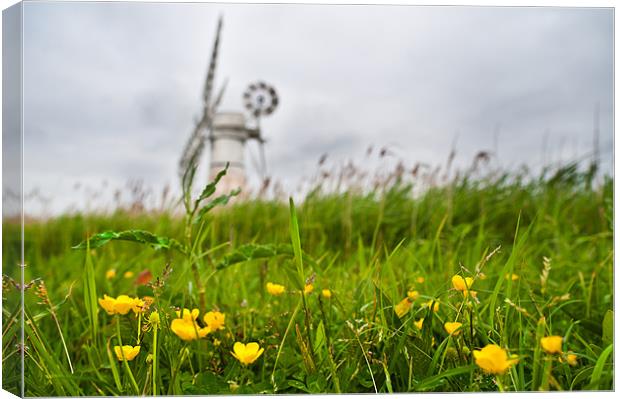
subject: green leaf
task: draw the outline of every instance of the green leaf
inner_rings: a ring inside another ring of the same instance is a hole
[[[321,348],[322,349],[326,342],[326,338],[324,326],[323,321],[320,321],[315,333],[315,335],[313,347],[315,353],[320,353]]]
[[[443,384],[446,378],[454,376],[471,372],[474,366],[462,366],[457,368],[449,369],[444,372],[425,379],[415,386],[416,391],[427,391],[437,387]]]
[[[199,374],[195,380],[195,382],[190,381],[183,381],[182,386],[183,392],[187,394],[210,395],[215,394],[230,393],[229,385],[224,378],[215,374],[209,372],[205,372]]]
[[[488,324],[494,327],[494,320],[497,315],[495,311],[498,298],[501,292],[504,297],[510,298],[512,289],[512,281],[504,278],[505,274],[511,274],[514,272],[514,268],[518,255],[524,246],[535,223],[530,224],[524,233],[520,235],[521,223],[521,213],[519,213],[513,241],[512,249],[508,259],[501,270],[486,309],[488,310]],[[501,288],[506,281],[507,287],[505,288]],[[502,335],[502,340],[506,340],[506,337]]]
[[[610,344],[601,354],[598,359],[595,366],[591,376],[590,385],[591,383],[590,389],[595,390],[599,389],[599,387],[601,380],[602,374],[606,365],[607,359],[613,352],[613,344]]]
[[[170,238],[158,236],[146,231],[140,230],[128,230],[120,232],[109,231],[96,234],[85,241],[73,247],[73,249],[87,249],[88,243],[90,241],[90,248],[97,248],[101,247],[109,242],[114,240],[135,242],[149,245],[156,249],[174,249],[182,253],[186,253],[186,248],[176,240]]]
[[[540,343],[540,339],[545,335],[546,325],[546,319],[543,317],[541,317],[538,322],[536,331],[535,340],[536,345],[534,351],[533,366],[531,386],[532,390],[538,390],[540,383],[541,366],[542,362],[541,358],[542,354],[542,351]]]
[[[305,384],[299,381],[295,380],[286,380],[287,384],[291,387],[307,393],[311,393],[309,389],[305,386]]]
[[[317,373],[307,375],[306,379],[306,383],[311,393],[325,393],[327,389],[327,382],[325,378],[321,373]]]
[[[232,191],[228,194],[221,195],[211,201],[206,205],[200,209],[196,217],[193,222],[195,224],[199,224],[210,210],[211,210],[217,206],[222,206],[227,204],[231,198],[238,195],[241,191],[240,188]]]
[[[294,257],[294,252],[290,244],[246,244],[238,247],[233,252],[226,255],[216,266],[218,270],[223,269],[235,264],[252,260],[270,258],[278,256]],[[312,264],[314,262],[304,253],[304,260]]]
[[[445,355],[445,351],[449,344],[449,339],[444,339],[438,347],[434,354],[425,374],[427,376],[432,376],[436,374],[435,369],[439,363],[441,357]]]
[[[394,309],[395,304],[392,300],[379,286],[376,282],[374,282],[375,294],[376,298],[379,303],[379,311],[381,312],[382,318],[385,322],[387,327],[395,330],[399,330],[402,325],[402,320],[399,318]]]
[[[222,177],[226,175],[229,165],[227,161],[225,168],[218,173],[213,181],[206,185],[202,192],[195,202],[195,206],[198,207],[198,204],[203,200],[211,196],[215,191],[218,183]]]
[[[607,310],[603,320],[602,327],[603,331],[602,336],[602,340],[604,344],[608,345],[613,343],[613,332],[614,314],[613,310]]]
[[[122,385],[120,379],[120,377],[116,363],[117,363],[117,360],[110,349],[110,346],[108,341],[106,344],[106,352],[110,366],[110,367],[112,371],[114,381],[118,390],[122,393],[123,391]]]
[[[305,277],[303,265],[302,255],[301,244],[298,221],[294,202],[291,196],[289,199],[290,211],[290,232],[293,250],[294,251],[296,264],[300,280],[304,281],[303,280]],[[296,288],[303,289],[303,285]]]
[[[382,363],[383,368],[385,377],[386,379],[385,381],[388,392],[389,393],[393,393],[393,391],[390,373],[389,372],[385,363]]]
[[[30,353],[36,354],[42,364],[44,364],[49,374],[55,376],[50,381],[54,389],[55,396],[79,396],[84,395],[77,386],[78,380],[72,377],[68,368],[62,366],[57,360],[57,352],[49,350],[54,346],[54,340],[50,339],[39,327],[39,324],[34,322],[28,313],[24,310],[24,316],[25,320],[23,334],[28,346],[32,348]]]
[[[288,277],[294,287],[296,287],[301,290],[302,288],[299,287],[304,287],[305,283],[304,279],[299,277],[300,276],[296,268],[294,268],[292,264],[289,262],[287,262],[282,265],[284,271]]]
[[[91,246],[88,239],[85,246],[87,250],[85,258],[83,281],[84,287],[84,302],[89,322],[91,334],[91,338],[94,343],[97,338],[98,334],[98,320],[97,316],[98,308],[94,268],[90,251]]]
[[[413,359],[413,374],[417,376],[422,376],[427,374],[432,357],[428,354],[431,353],[431,343],[421,338],[413,336],[407,338],[407,349]],[[424,333],[424,329],[431,320],[425,320],[423,327],[422,333]]]
[[[295,337],[302,357],[304,366],[306,371],[308,375],[314,374],[316,370],[316,366],[313,359],[310,351],[309,344],[304,337],[301,332],[297,323],[294,328],[296,333]]]

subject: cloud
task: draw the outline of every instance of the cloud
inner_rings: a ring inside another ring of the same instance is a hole
[[[504,165],[540,164],[544,133],[550,153],[570,157],[591,151],[593,104],[601,102],[601,148],[610,148],[613,137],[613,10],[598,8],[542,8],[283,5],[279,4],[25,3],[25,80],[26,184],[60,199],[59,187],[68,187],[76,181],[95,182],[104,179],[120,186],[131,177],[156,187],[175,182],[179,154],[200,110],[200,96],[218,15],[225,17],[216,84],[230,78],[222,110],[241,110],[241,94],[248,83],[262,78],[277,87],[281,100],[279,109],[263,122],[270,172],[289,183],[313,172],[322,153],[345,159],[361,156],[368,145],[389,145],[411,165],[418,161],[436,164],[445,158],[457,136],[458,162],[468,163],[477,151],[492,148],[498,130],[498,151]],[[604,152],[606,169],[611,174],[611,151]]]

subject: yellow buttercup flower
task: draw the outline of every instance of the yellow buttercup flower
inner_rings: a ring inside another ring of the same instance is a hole
[[[420,320],[414,322],[414,325],[420,330],[422,330],[424,319],[425,318],[421,318]]]
[[[459,291],[469,291],[471,288],[474,282],[473,278],[469,277],[467,277],[463,278],[462,276],[458,275],[454,275],[452,278],[452,284],[454,288],[455,289]]]
[[[458,322],[447,322],[443,325],[446,331],[449,335],[451,335],[455,336],[460,334],[460,328],[462,327],[462,323]]]
[[[564,363],[565,361],[571,366],[577,366],[578,362],[577,363],[578,356],[572,353],[569,353],[564,356],[561,356],[557,359],[559,359],[560,363]]]
[[[142,312],[145,308],[146,303],[144,300],[137,298],[135,298],[132,307],[132,309],[136,314]]]
[[[123,315],[128,313],[131,310],[135,309],[136,303],[136,299],[130,297],[126,295],[121,295],[116,298],[115,308],[116,312]]]
[[[176,311],[177,319],[172,320],[170,327],[173,332],[180,338],[185,341],[191,341],[196,339],[203,338],[211,331],[209,327],[200,328],[196,322],[199,315],[199,310],[194,308],[191,312],[188,308],[181,311]]]
[[[99,298],[98,302],[107,313],[111,315],[117,314],[126,315],[131,309],[136,313],[141,312],[144,302],[137,298],[132,298],[126,295],[121,295],[116,298],[114,298],[104,294],[104,298]]]
[[[330,290],[328,289],[323,289],[322,292],[322,296],[326,298],[331,298],[332,294]]]
[[[513,273],[511,274],[509,273],[505,275],[505,279],[515,281],[519,279],[521,277],[518,275]]]
[[[424,283],[425,282],[425,278],[421,276],[420,276],[416,278],[416,282],[420,284]]]
[[[467,298],[470,293],[473,298],[477,298],[477,291],[469,290],[470,291],[464,290],[466,291],[462,291],[464,298]]]
[[[413,301],[417,300],[419,296],[419,292],[415,290],[409,290],[407,294],[408,298]]]
[[[407,313],[408,313],[413,303],[409,298],[410,297],[407,297],[402,300],[396,305],[394,306],[394,310],[398,317],[401,318]]]
[[[106,279],[109,279],[107,280],[114,278],[116,275],[116,270],[114,269],[109,269],[106,273]]]
[[[138,354],[140,350],[140,346],[135,346],[133,347],[129,345],[123,345],[122,351],[120,346],[114,346],[114,350],[118,360],[121,361],[123,360],[123,354],[125,359],[125,360],[130,361],[134,359]]]
[[[233,347],[234,352],[230,352],[238,361],[244,365],[248,365],[254,363],[260,356],[263,353],[264,349],[259,347],[259,344],[255,342],[251,342],[246,345],[240,342],[236,342]]]
[[[314,289],[313,284],[306,284],[304,288],[304,294],[308,295],[312,293]]]
[[[199,315],[199,310],[197,309],[190,310],[185,308],[181,311],[175,311],[177,318],[180,318],[186,321],[190,321],[190,322],[197,319]]]
[[[282,294],[285,292],[285,288],[283,285],[271,283],[272,282],[268,282],[266,285],[267,292],[272,295],[277,296]]]
[[[562,342],[563,338],[560,336],[549,336],[541,338],[540,343],[544,351],[549,354],[562,354]]]
[[[98,301],[100,305],[108,314],[112,315],[116,313],[115,306],[116,301],[115,298],[109,296],[105,294],[104,293],[104,298],[99,298]]]
[[[224,329],[225,319],[225,314],[218,311],[211,311],[206,313],[203,319],[205,323],[210,330],[213,331]]]
[[[185,341],[190,341],[201,338],[204,338],[211,330],[207,327],[202,328],[194,321],[189,321],[185,319],[178,318],[171,321],[170,329],[180,338]]]
[[[134,276],[134,272],[130,271],[128,271],[124,273],[123,277],[127,279],[129,279],[133,277]]]
[[[511,367],[518,362],[518,359],[510,358],[505,350],[494,344],[489,344],[481,350],[474,350],[473,353],[476,363],[484,372],[497,375],[499,374],[503,374]]]
[[[430,308],[430,306],[433,306],[433,312],[438,312],[439,308],[439,299],[432,300],[432,299],[426,302],[427,303],[422,304],[422,307],[426,307]],[[433,304],[434,302],[434,306]]]

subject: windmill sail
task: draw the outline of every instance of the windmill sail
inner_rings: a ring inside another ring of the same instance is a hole
[[[184,148],[182,156],[179,163],[179,177],[182,179],[187,170],[198,165],[201,156],[204,149],[205,143],[207,137],[206,132],[210,132],[213,117],[223,95],[226,85],[225,83],[213,103],[211,101],[212,94],[218,55],[219,44],[222,26],[222,20],[221,16],[218,20],[216,35],[212,50],[203,93],[203,105],[202,116],[198,119],[194,128]]]

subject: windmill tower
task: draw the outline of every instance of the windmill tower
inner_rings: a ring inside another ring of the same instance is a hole
[[[179,165],[179,175],[181,180],[188,169],[198,167],[207,137],[211,145],[209,168],[209,181],[213,180],[217,174],[229,164],[228,172],[220,181],[217,187],[217,193],[226,193],[238,188],[244,189],[247,184],[247,179],[245,163],[245,143],[249,140],[254,139],[258,141],[260,147],[261,161],[259,173],[264,180],[266,172],[266,166],[263,146],[265,141],[262,137],[260,127],[260,118],[273,112],[278,104],[278,99],[275,89],[263,82],[249,85],[243,96],[245,109],[249,112],[251,121],[248,121],[245,114],[241,112],[219,112],[218,108],[226,87],[226,81],[213,101],[212,98],[213,84],[215,73],[223,19],[219,18],[203,93],[203,107],[201,117],[196,120],[194,129],[186,144]]]
[[[249,121],[242,112],[218,112],[214,115],[212,127],[209,137],[211,145],[211,154],[209,166],[209,177],[211,181],[228,163],[229,167],[227,175],[223,178],[218,186],[223,192],[228,192],[239,187],[244,188],[247,183],[247,178],[245,162],[245,145],[248,140],[257,140],[260,150],[261,161],[258,172],[263,180],[266,175],[266,166],[263,146],[265,141],[261,134],[260,123],[260,117],[272,114],[279,102],[275,89],[264,82],[258,82],[249,85],[243,96],[245,109],[250,113]]]

